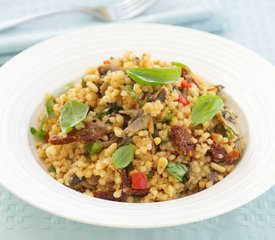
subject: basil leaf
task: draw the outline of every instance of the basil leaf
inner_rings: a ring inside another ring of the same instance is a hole
[[[86,145],[86,149],[90,156],[92,156],[102,151],[103,147],[102,142],[98,141],[99,142],[96,142],[92,144],[88,144]]]
[[[181,76],[181,69],[177,67],[178,68],[162,68],[164,69],[158,68],[131,68],[127,69],[127,75],[134,81],[140,84],[147,85],[158,85],[169,84],[178,81]]]
[[[121,90],[123,90],[127,92],[139,105],[143,105],[143,101],[139,98],[138,94],[131,88],[130,87],[126,87]]]
[[[108,108],[104,110],[96,115],[98,117],[96,118],[102,119],[104,116],[109,114],[110,108]]]
[[[42,128],[45,123],[47,119],[47,115],[48,114],[44,113],[41,119],[41,130]]]
[[[162,123],[166,123],[169,124],[172,120],[174,116],[173,114],[169,114],[168,116],[163,119],[162,118]]]
[[[41,130],[39,131],[32,127],[30,129],[31,134],[38,138],[43,139],[41,140],[45,140],[46,135],[47,133],[45,131]]]
[[[207,95],[201,96],[196,100],[194,105],[192,109],[192,126],[196,126],[197,125],[208,121],[212,119],[223,107],[224,106],[223,101],[219,96],[215,96],[211,94],[208,93]]]
[[[71,131],[73,127],[82,121],[86,116],[89,110],[89,107],[86,105],[78,102],[74,100],[70,100],[70,98],[67,103],[62,107],[60,117],[60,125],[63,132],[67,133]]]
[[[184,175],[188,172],[188,167],[187,169],[186,165],[179,163],[169,163],[167,167],[166,168],[166,169],[169,174],[177,179],[182,182],[183,180]]]
[[[115,151],[115,152],[112,156],[112,161],[115,167],[118,168],[124,168],[128,166],[133,159],[134,157],[134,153],[136,148],[135,145],[131,144],[120,147],[120,148]]]
[[[122,107],[114,104],[112,105],[108,108],[107,108],[101,112],[96,115],[97,117],[101,119],[106,115],[110,114],[114,112],[118,112],[123,109],[122,108]]]
[[[52,164],[48,169],[49,172],[53,172],[56,173],[56,170],[54,166]]]
[[[179,62],[172,62],[170,63],[174,66],[178,66],[177,67],[186,69],[188,73],[192,73],[191,69],[186,65]]]
[[[70,89],[74,87],[74,83],[72,82],[69,83],[64,86],[64,88],[57,92],[56,96],[58,97],[59,96],[63,94],[69,90]]]
[[[225,130],[226,136],[229,138],[231,138],[235,135],[233,131],[230,127],[226,127]]]
[[[53,96],[51,97],[46,101],[45,106],[45,111],[48,117],[51,117],[55,115],[55,113],[53,109],[54,98]]]

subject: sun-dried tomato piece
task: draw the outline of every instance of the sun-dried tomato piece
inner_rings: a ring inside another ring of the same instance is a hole
[[[149,189],[130,189],[129,192],[130,195],[133,196],[145,196],[149,193]]]
[[[106,135],[106,129],[96,124],[88,124],[90,125],[86,125],[85,128],[78,130],[75,129],[68,133],[67,137],[63,138],[56,136],[53,137],[48,140],[49,142],[50,143],[54,145],[59,145],[66,144],[77,141],[88,143],[92,143],[97,141],[101,138]]]
[[[95,191],[94,193],[94,197],[107,200],[122,202],[125,201],[126,197],[127,197],[125,193],[123,192],[122,192],[120,197],[119,198],[115,198],[113,195],[115,191],[113,190],[109,190],[105,191]]]
[[[217,162],[217,163],[225,161],[227,156],[227,152],[226,152],[225,148],[218,143],[214,141],[209,150],[208,151],[208,155],[211,157],[212,161]]]
[[[172,126],[171,129],[171,140],[173,145],[176,149],[179,154],[188,155],[186,156],[193,157],[195,153],[195,145],[192,141],[192,137],[187,128],[186,128],[179,126]]]

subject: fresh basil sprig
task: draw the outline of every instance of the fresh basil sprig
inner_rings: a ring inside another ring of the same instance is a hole
[[[31,134],[38,138],[42,140],[45,140],[45,138],[47,134],[45,131],[41,130],[40,131],[35,129],[36,128],[31,127],[30,130]]]
[[[45,106],[45,112],[47,115],[47,117],[51,117],[54,116],[55,113],[53,109],[53,106],[55,98],[53,96],[51,97],[46,101]]]
[[[186,173],[188,172],[188,167],[187,169],[186,165],[179,163],[169,163],[167,167],[166,168],[167,172],[172,176],[179,180],[179,181],[183,182],[183,178]]]
[[[145,85],[158,85],[169,84],[175,82],[179,80],[181,76],[181,69],[177,67],[173,68],[131,68],[127,69],[127,75],[134,81],[140,84]]]
[[[134,153],[136,148],[135,145],[131,144],[123,146],[116,150],[112,156],[112,161],[115,167],[118,168],[124,168],[128,166],[133,159],[134,157]]]
[[[121,109],[122,111],[122,107],[114,104],[112,105],[108,108],[105,109],[101,112],[96,115],[97,118],[101,119],[105,116],[114,112],[116,113],[120,111]]]
[[[208,93],[208,94],[201,96],[196,100],[194,105],[192,109],[192,126],[195,126],[202,123],[209,121],[222,109],[224,105],[223,101],[219,96],[215,96],[211,94]]]
[[[73,127],[82,121],[86,116],[89,110],[89,107],[86,105],[78,102],[74,100],[69,99],[67,103],[62,107],[60,117],[60,125],[63,132],[67,133],[71,131]]]
[[[178,62],[172,62],[170,63],[174,66],[178,66],[177,67],[186,69],[188,73],[192,73],[191,69],[186,65],[182,63]]]
[[[174,116],[173,114],[169,114],[168,116],[162,119],[162,123],[166,123],[169,124],[172,120]]]
[[[138,94],[131,88],[129,86],[122,89],[122,90],[126,91],[139,105],[143,105],[143,101],[139,98]]]
[[[56,173],[56,169],[52,164],[48,169],[49,173],[50,172]]]
[[[86,149],[90,156],[92,156],[102,151],[103,147],[102,142],[99,141],[91,144],[87,144],[86,147]]]

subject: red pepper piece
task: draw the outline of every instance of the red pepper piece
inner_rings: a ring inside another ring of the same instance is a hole
[[[103,63],[106,64],[110,64],[110,60],[104,60]]]
[[[179,92],[178,102],[179,102],[185,106],[189,105],[188,104],[188,103],[185,97],[180,93]]]
[[[132,180],[132,184],[131,185],[132,189],[140,190],[144,190],[147,189],[147,176],[142,172],[133,172],[131,176]]]
[[[184,79],[182,79],[181,86],[182,89],[188,89],[190,86],[188,82]]]

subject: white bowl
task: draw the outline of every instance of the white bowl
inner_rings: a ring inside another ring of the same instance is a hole
[[[227,212],[244,204],[260,195],[275,183],[275,151],[274,142],[275,130],[274,125],[275,115],[274,111],[275,93],[275,70],[271,64],[251,51],[232,42],[210,34],[185,28],[160,25],[128,24],[126,25],[110,25],[95,27],[64,35],[41,43],[21,53],[4,65],[0,70],[0,107],[1,111],[0,126],[0,181],[6,188],[19,197],[37,207],[54,214],[70,219],[92,224],[116,227],[138,228],[161,227],[188,223],[209,218]],[[229,102],[240,115],[243,133],[247,139],[248,143],[244,157],[233,172],[221,182],[202,192],[181,199],[158,203],[140,204],[120,203],[103,200],[87,196],[67,188],[50,177],[42,167],[33,153],[32,140],[28,129],[33,125],[37,109],[42,104],[45,93],[54,91],[70,81],[79,79],[88,66],[95,65],[110,56],[121,56],[125,50],[131,49],[140,54],[146,51],[150,52],[154,58],[183,62],[190,66],[195,72],[203,76],[211,82],[225,85],[227,93],[235,100]]]

